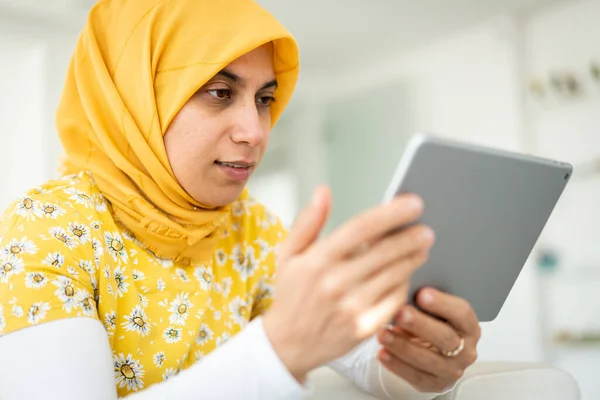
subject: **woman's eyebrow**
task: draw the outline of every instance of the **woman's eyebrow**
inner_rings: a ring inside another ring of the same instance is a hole
[[[244,79],[232,72],[226,69],[223,69],[216,74],[216,76],[220,76],[240,86],[244,86]],[[259,90],[262,90],[270,88],[278,88],[278,83],[276,79],[273,79],[263,84]]]
[[[278,83],[276,79],[274,79],[270,81],[261,86],[260,90],[269,89],[267,88],[272,88],[276,89],[278,87]]]

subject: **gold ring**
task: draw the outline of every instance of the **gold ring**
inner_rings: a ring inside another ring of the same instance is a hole
[[[460,342],[457,348],[451,351],[444,351],[440,352],[446,357],[454,357],[458,355],[463,351],[465,342],[464,340],[465,339],[461,337],[460,340]]]

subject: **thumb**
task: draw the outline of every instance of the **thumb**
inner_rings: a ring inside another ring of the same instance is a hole
[[[323,228],[328,217],[331,203],[331,194],[327,186],[320,186],[315,189],[311,203],[300,212],[288,236],[287,240],[282,246],[280,254],[279,261],[282,262],[293,256],[306,250],[317,238]]]

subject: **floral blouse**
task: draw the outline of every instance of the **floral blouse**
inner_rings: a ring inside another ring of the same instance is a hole
[[[231,208],[229,228],[222,233],[212,261],[195,265],[179,265],[171,260],[159,258],[147,250],[114,221],[108,205],[89,174],[81,173],[47,183],[29,192],[9,206],[0,220],[0,336],[30,326],[69,317],[88,317],[100,321],[105,327],[113,353],[115,384],[121,397],[167,379],[201,359],[241,330],[250,320],[264,312],[272,302],[276,247],[287,234],[280,221],[263,206],[251,199],[239,201]]]

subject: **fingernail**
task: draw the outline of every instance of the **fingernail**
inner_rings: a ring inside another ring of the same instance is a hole
[[[391,359],[390,355],[386,352],[384,350],[381,355],[381,360],[386,363],[391,361]]]
[[[388,331],[386,331],[383,335],[382,339],[382,343],[384,344],[388,344],[388,345],[392,343],[394,339],[392,333]]]
[[[412,313],[410,311],[406,310],[402,313],[401,319],[401,323],[406,326],[412,321],[413,317]]]
[[[314,206],[318,206],[320,201],[319,189],[315,189],[311,202],[312,205]]]
[[[435,235],[433,230],[432,229],[428,227],[424,227],[422,231],[421,232],[421,239],[426,243],[431,243],[434,239]]]
[[[410,207],[418,211],[422,210],[424,208],[424,204],[422,199],[419,196],[413,195],[410,198]]]
[[[432,294],[428,291],[425,291],[421,293],[420,299],[423,304],[430,304],[433,302],[433,298]]]

